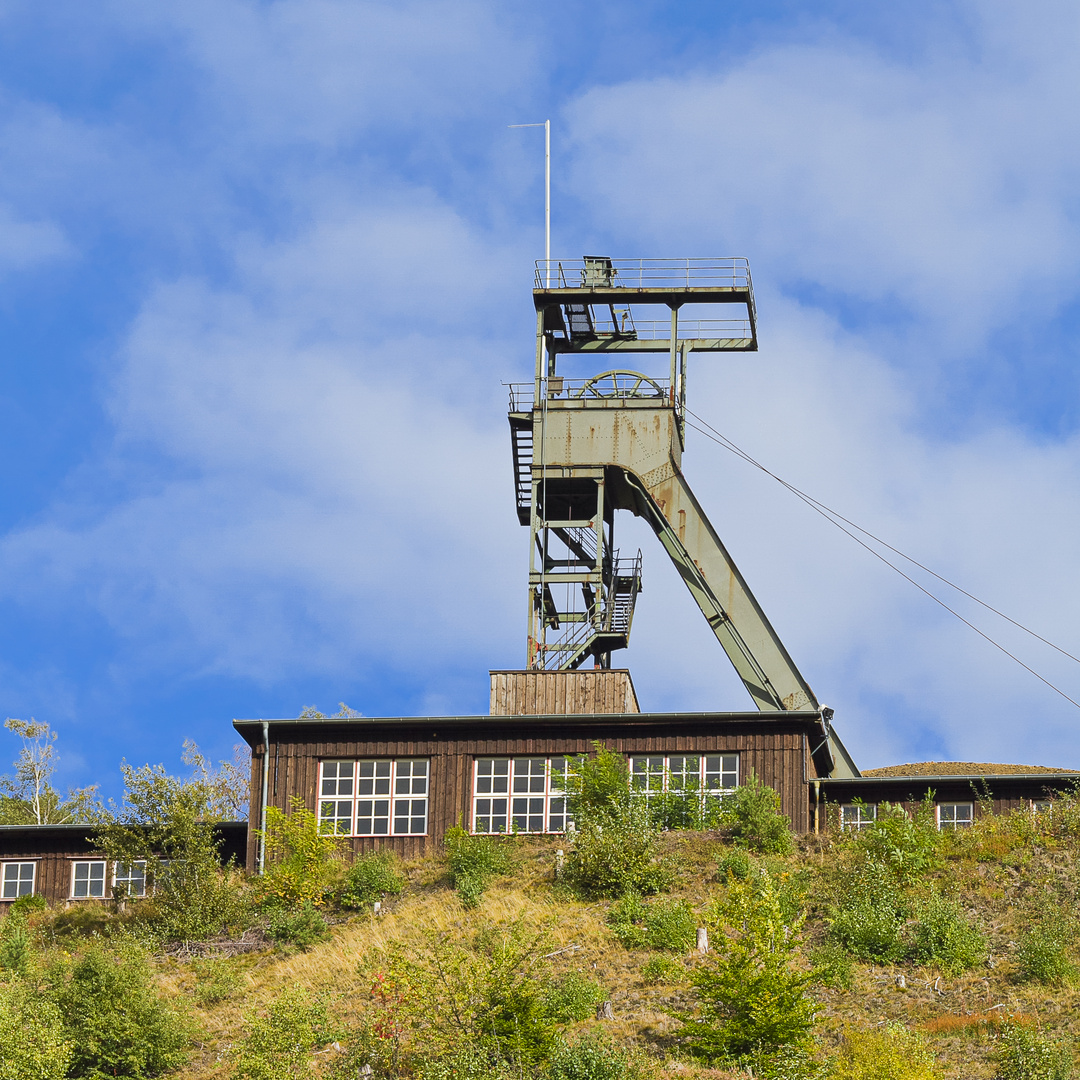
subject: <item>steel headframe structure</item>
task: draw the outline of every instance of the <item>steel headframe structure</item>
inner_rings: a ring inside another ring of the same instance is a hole
[[[617,260],[589,255],[578,261],[537,261],[533,295],[536,312],[536,365],[533,383],[511,385],[510,420],[518,518],[530,528],[530,567],[528,593],[528,668],[573,670],[591,656],[597,666],[609,667],[613,650],[627,647],[637,595],[641,588],[641,554],[624,557],[614,545],[615,510],[627,510],[649,521],[759,709],[779,711],[819,709],[818,703],[765,616],[682,475],[688,357],[691,353],[757,351],[756,313],[750,272],[746,259]],[[637,353],[668,354],[668,378],[655,378],[621,364]],[[559,357],[588,361],[594,353],[596,373],[586,378],[568,378],[558,372]],[[682,318],[685,311],[704,316],[732,311],[736,318]]]

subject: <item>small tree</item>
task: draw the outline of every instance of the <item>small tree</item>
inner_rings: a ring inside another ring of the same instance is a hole
[[[193,743],[185,744],[185,761],[195,764],[195,775],[186,780],[168,775],[163,765],[135,767],[122,763],[126,791],[121,805],[102,810],[98,816],[97,842],[105,856],[122,864],[145,863],[147,879],[153,884],[157,931],[165,938],[194,939],[212,936],[241,916],[242,908],[238,888],[220,862],[220,841],[213,830],[227,800],[222,794],[220,778],[211,773]]]
[[[73,1055],[73,1049],[60,1012],[56,1005],[20,979],[7,983],[0,983],[0,1076],[5,1080],[63,1080],[68,1077]]]
[[[728,801],[725,816],[730,823],[736,842],[756,852],[775,854],[790,854],[794,847],[789,819],[780,812],[780,795],[761,781],[751,772],[745,783],[737,788]]]
[[[15,775],[0,777],[0,824],[60,824],[92,821],[95,804],[96,785],[81,789],[70,789],[64,798],[51,784],[57,758],[55,746],[57,737],[48,723],[8,718],[3,726],[21,738],[23,745],[15,764]]]
[[[818,974],[796,969],[795,961],[804,914],[789,923],[784,917],[781,903],[771,876],[764,870],[742,881],[730,880],[726,898],[713,908],[709,918],[715,949],[690,976],[699,1003],[699,1015],[686,1019],[680,1033],[693,1054],[708,1061],[730,1061],[754,1053],[770,1054],[785,1046],[805,1044],[814,1019],[814,1004],[806,991]]]
[[[290,815],[275,807],[267,807],[266,827],[262,834],[265,842],[266,864],[265,872],[259,880],[259,888],[265,902],[289,905],[321,905],[325,903],[342,868],[340,840],[334,836],[321,832],[317,816],[305,806],[301,798],[294,796]]]

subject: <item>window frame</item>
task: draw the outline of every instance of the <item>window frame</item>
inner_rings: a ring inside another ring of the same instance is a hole
[[[672,786],[672,777],[687,777],[685,762],[693,757],[698,759],[697,781],[698,785],[697,791],[702,801],[707,797],[724,798],[733,794],[741,783],[741,755],[739,751],[717,751],[719,752],[651,753],[626,755],[631,793],[646,799],[663,794],[677,793],[689,790],[681,786]],[[734,784],[718,787],[706,787],[709,775],[724,777],[734,775]],[[719,770],[709,770],[707,766],[709,758],[721,761]],[[672,769],[670,762],[674,759],[684,763],[682,768]],[[725,759],[734,759],[734,768],[725,768]],[[646,762],[645,770],[636,771],[636,762]],[[635,777],[642,777],[646,782],[643,787],[635,783]],[[659,778],[660,784],[656,788],[652,784],[653,778]],[[654,766],[657,761],[662,763],[658,771]]]
[[[37,889],[37,874],[38,860],[28,859],[12,859],[0,861],[0,902],[14,902],[23,896],[34,895]],[[21,886],[25,880],[22,876],[21,869],[27,866],[31,867],[30,884],[30,891],[21,891]],[[13,895],[7,895],[9,881],[8,874],[9,867],[19,868],[14,878],[15,891]]]
[[[853,829],[857,831],[864,828],[872,827],[876,822],[878,803],[869,803],[854,802],[841,804],[839,822],[841,829]],[[849,810],[855,812],[855,820],[847,820]]]
[[[320,833],[339,836],[385,838],[429,835],[430,826],[432,769],[430,756],[328,758],[319,762],[319,776],[316,814]],[[348,805],[348,829],[339,827],[344,821],[343,808]],[[351,776],[341,775],[341,765],[352,765]],[[371,823],[369,831],[360,831],[360,821]],[[332,821],[336,823],[333,829],[324,829],[324,824]],[[334,776],[327,776],[327,766],[334,766]],[[370,766],[370,775],[361,774],[364,766]],[[327,806],[333,806],[333,814],[323,814]],[[371,791],[362,790],[369,780]],[[406,823],[407,829],[399,829],[399,823]],[[423,766],[422,773],[416,771],[417,766]],[[370,811],[361,816],[361,808]],[[385,822],[385,831],[377,827]],[[332,783],[335,790],[327,790]]]
[[[958,802],[940,802],[935,804],[935,815],[938,831],[954,831],[958,829],[970,827],[974,821],[974,803],[970,801],[962,801]],[[955,816],[950,820],[942,821],[942,811],[946,808],[952,808],[953,812],[960,808],[967,808],[968,814],[966,820]]]
[[[70,899],[77,900],[101,900],[107,898],[110,887],[109,882],[110,877],[108,860],[102,858],[90,859],[70,859],[71,871]],[[90,887],[94,880],[88,868],[86,881],[87,891],[84,895],[77,892],[78,879],[77,874],[77,868],[83,865],[93,867],[99,865],[103,867],[101,891],[100,895],[95,894],[90,891]]]
[[[565,780],[569,765],[567,754],[520,754],[516,755],[479,755],[473,757],[469,824],[472,834],[491,835],[562,835],[573,825],[569,816]],[[502,827],[479,827],[480,820],[501,822]],[[519,773],[516,768],[518,762],[528,762],[528,771]],[[482,773],[481,766],[488,763],[492,765],[491,773]],[[496,772],[495,766],[506,763],[506,773]],[[481,790],[482,782],[491,779],[490,790]],[[543,773],[534,771],[534,765],[543,762]],[[505,790],[498,787],[496,782],[505,779]],[[497,809],[497,803],[506,803],[503,809]]]
[[[127,864],[114,860],[112,867],[112,890],[121,885],[129,885],[126,895],[129,899],[142,899],[148,895],[148,884],[147,859],[137,859]],[[131,867],[141,867],[141,891],[136,892],[130,891],[130,883],[132,879],[130,872]],[[124,875],[120,873],[122,867],[128,869],[129,873]]]

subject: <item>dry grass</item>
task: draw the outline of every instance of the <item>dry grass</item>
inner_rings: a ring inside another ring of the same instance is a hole
[[[188,1080],[223,1080],[229,1073],[228,1051],[243,1035],[245,1014],[263,1010],[283,987],[296,983],[326,996],[346,1024],[370,1007],[370,975],[391,945],[417,950],[433,933],[468,939],[481,924],[523,922],[532,930],[544,930],[547,951],[566,950],[550,960],[555,974],[574,969],[604,986],[612,1002],[616,1021],[605,1026],[613,1036],[643,1049],[663,1065],[662,1074],[696,1080],[742,1077],[741,1072],[699,1068],[676,1060],[673,1036],[680,1014],[694,1007],[688,980],[650,986],[640,972],[651,953],[622,948],[605,925],[609,903],[581,903],[559,893],[551,883],[556,841],[521,840],[515,874],[492,885],[476,911],[466,911],[445,884],[441,865],[433,858],[407,866],[410,885],[382,916],[357,915],[334,926],[332,939],[306,952],[285,953],[271,950],[229,959],[242,974],[241,988],[231,999],[207,1008],[195,1008],[204,1033],[200,1047],[180,1076]],[[956,977],[913,965],[856,965],[852,989],[820,988],[817,1031],[823,1055],[838,1047],[845,1031],[897,1021],[925,1032],[947,1080],[992,1078],[995,1040],[1005,1018],[1034,1025],[1054,1035],[1079,1035],[1080,991],[1070,987],[1055,989],[1016,982],[1015,944],[1032,911],[1049,897],[1073,910],[1080,895],[1080,881],[1073,842],[1020,839],[999,824],[958,843],[938,875],[939,885],[958,894],[964,907],[986,933],[991,948],[990,964]],[[700,910],[718,896],[715,867],[720,836],[672,833],[663,842],[682,861],[676,892]],[[825,932],[823,894],[838,862],[828,839],[810,838],[788,860],[769,860],[793,874],[809,874],[808,940],[820,940]],[[162,984],[185,999],[191,999],[196,980],[190,963],[162,960]],[[686,974],[699,959],[685,956],[678,961]]]

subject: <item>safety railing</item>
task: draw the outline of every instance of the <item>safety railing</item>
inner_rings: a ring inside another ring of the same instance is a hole
[[[593,337],[627,338],[641,340],[669,340],[671,335],[671,319],[651,320],[631,319],[616,308],[617,321],[613,322],[607,309],[597,304],[593,311]],[[752,327],[749,319],[680,319],[677,323],[677,339],[724,339],[749,340],[752,336]]]
[[[605,257],[586,257],[579,260],[537,260],[535,276],[536,289],[619,288],[646,289],[717,288],[752,289],[748,260],[741,257],[719,258],[647,259],[609,259]]]
[[[669,379],[655,379],[637,372],[625,371],[613,371],[588,379],[575,379],[553,376],[544,381],[547,400],[641,399],[671,402],[671,385]],[[506,383],[509,393],[509,411],[513,413],[523,413],[531,411],[534,405],[534,383]]]

